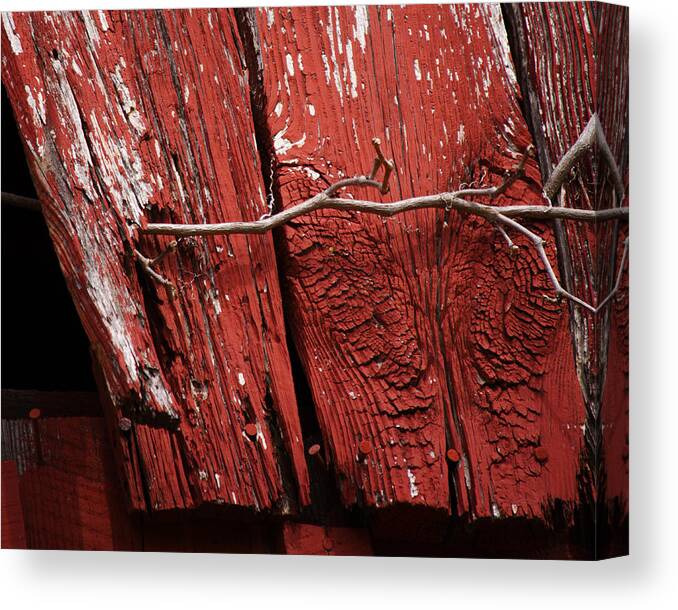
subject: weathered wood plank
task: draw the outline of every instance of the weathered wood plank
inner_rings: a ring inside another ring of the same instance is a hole
[[[367,529],[330,526],[323,526],[292,522],[285,522],[282,526],[282,547],[285,554],[294,555],[325,555],[348,556],[369,556],[374,554]]]
[[[2,549],[26,549],[26,536],[23,513],[19,488],[19,479],[16,461],[3,459],[1,465],[1,541],[0,545]]]
[[[27,548],[36,549],[98,550],[134,550],[139,548],[140,540],[135,523],[126,512],[102,419],[81,417],[55,418],[33,420],[2,420],[3,457],[15,461],[19,477],[18,484],[25,523]],[[3,486],[5,483],[5,472],[3,466]]]
[[[60,263],[112,399],[107,414],[127,478],[129,499],[134,508],[160,509],[188,508],[207,502],[288,511],[296,499],[308,502],[308,482],[287,349],[271,236],[184,241],[156,267],[177,286],[177,298],[149,279],[133,261],[134,247],[150,257],[158,255],[170,240],[138,237],[135,227],[148,220],[195,222],[257,217],[267,210],[253,130],[246,70],[232,11],[78,12],[3,15],[3,82],[9,94]],[[130,433],[120,434],[115,423],[123,416],[132,420]],[[255,425],[256,436],[243,433],[247,424]]]
[[[526,107],[538,145],[542,172],[545,178],[549,176],[555,164],[576,140],[594,113],[598,114],[605,136],[623,179],[628,179],[628,8],[602,3],[575,2],[571,3],[525,3],[506,6],[520,58],[523,87],[527,92]],[[595,317],[581,309],[571,308],[571,330],[578,376],[586,405],[585,437],[586,447],[583,455],[581,477],[583,494],[590,502],[603,497],[619,498],[624,505],[627,497],[628,413],[628,305],[623,289],[613,305]],[[611,222],[589,227],[572,223],[558,227],[557,238],[565,286],[588,301],[600,301],[610,290],[614,282],[623,249],[626,227]],[[555,204],[601,210],[622,204],[614,194],[610,170],[596,148],[576,167]]]
[[[608,333],[610,337],[601,345],[604,363],[601,396],[601,419],[605,473],[605,489],[601,495],[607,503],[617,503],[622,518],[628,517],[629,507],[629,273],[624,275],[621,291],[602,322],[599,332]],[[598,57],[598,76],[600,83],[597,107],[613,153],[626,183],[628,198],[629,158],[629,12],[627,7],[602,4],[597,7],[597,24],[599,32]],[[599,228],[598,239],[601,259],[598,265],[598,284],[603,287],[610,285],[622,255],[624,237],[628,237],[628,224],[622,224],[619,236],[615,225]],[[611,207],[610,187],[605,181],[606,175],[603,171],[599,179],[597,190],[599,195],[598,208]]]
[[[42,417],[91,416],[101,416],[101,406],[97,392],[77,391],[49,391],[8,389],[2,388],[1,393],[1,407],[3,419],[14,419],[27,418],[32,410],[37,409]]]
[[[286,230],[283,244],[292,329],[312,390],[328,454],[338,474],[343,501],[372,507],[401,506],[464,513],[473,517],[515,515],[546,516],[552,498],[574,503],[583,410],[569,343],[566,309],[541,298],[547,287],[541,265],[526,247],[515,261],[510,258],[500,235],[479,221],[429,210],[387,220],[326,210],[296,221]],[[478,180],[496,184],[532,141],[518,106],[518,90],[498,6],[447,6],[263,9],[255,13],[263,67],[263,119],[270,136],[276,203],[284,208],[308,197],[342,176],[369,173],[374,158],[370,138],[379,136],[398,167],[389,200],[451,189]],[[505,200],[541,203],[541,182],[537,165],[529,162],[525,179],[512,187]],[[369,444],[367,455],[360,456],[360,442]],[[454,462],[444,459],[449,448]]]

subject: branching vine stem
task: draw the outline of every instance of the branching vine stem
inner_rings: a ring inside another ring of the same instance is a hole
[[[379,138],[374,138],[372,142],[376,154],[370,174],[339,180],[311,198],[272,215],[265,215],[258,220],[203,224],[148,224],[141,229],[142,233],[150,235],[172,235],[177,237],[240,234],[261,234],[282,226],[298,217],[319,210],[328,209],[368,213],[387,218],[410,211],[429,208],[446,210],[479,217],[491,223],[504,238],[513,256],[519,249],[509,235],[511,231],[522,235],[532,244],[542,262],[556,297],[544,295],[547,300],[556,301],[565,298],[595,314],[605,306],[619,289],[628,255],[628,237],[624,243],[624,248],[615,282],[610,293],[596,305],[588,303],[564,289],[558,279],[546,252],[544,239],[518,221],[549,222],[557,219],[592,223],[613,220],[628,220],[629,207],[614,207],[603,210],[578,209],[551,205],[550,200],[557,195],[572,170],[583,154],[597,146],[604,160],[611,169],[616,198],[622,202],[624,195],[624,184],[606,141],[597,114],[593,116],[580,136],[554,169],[544,188],[544,194],[550,205],[510,205],[500,206],[473,200],[477,198],[485,198],[491,202],[506,192],[511,185],[523,175],[527,158],[534,155],[534,146],[528,147],[516,166],[506,174],[500,184],[492,187],[466,188],[455,191],[415,197],[388,203],[340,197],[339,192],[349,187],[372,188],[385,195],[389,189],[389,180],[395,169],[395,163],[384,156]],[[135,250],[137,259],[146,272],[166,287],[174,289],[172,283],[153,269],[154,265],[173,248],[169,248],[153,260]],[[377,180],[378,173],[383,168],[382,181]]]
[[[339,192],[349,187],[372,188],[383,194],[389,192],[389,180],[395,169],[395,163],[383,155],[380,139],[374,138],[375,157],[370,174],[339,180],[311,198],[272,215],[267,213],[255,221],[237,221],[209,224],[177,224],[151,223],[141,227],[140,233],[151,235],[172,235],[179,238],[237,234],[262,234],[284,225],[296,218],[318,210],[329,209],[367,213],[387,218],[410,211],[422,209],[442,209],[482,218],[492,224],[505,241],[513,257],[520,250],[510,237],[509,230],[521,234],[533,245],[543,264],[556,296],[543,295],[546,300],[555,301],[565,298],[595,314],[605,307],[619,290],[628,258],[629,241],[626,237],[614,285],[609,293],[594,306],[562,288],[547,254],[544,239],[518,221],[546,222],[561,220],[591,223],[628,220],[630,209],[616,204],[623,201],[625,194],[624,182],[607,142],[598,116],[594,114],[576,141],[564,155],[553,170],[544,187],[543,196],[548,205],[509,205],[499,206],[473,200],[479,196],[491,202],[506,192],[511,185],[523,175],[527,159],[534,154],[534,147],[530,145],[512,170],[507,172],[500,184],[492,187],[464,188],[460,190],[410,198],[388,203],[340,197]],[[599,150],[602,159],[610,169],[614,191],[613,207],[601,210],[565,208],[563,186],[581,157],[595,147]],[[144,273],[167,289],[172,299],[177,291],[173,282],[154,269],[163,258],[177,249],[178,242],[173,239],[159,255],[149,258],[135,248],[134,255]],[[2,192],[2,203],[39,211],[41,206],[38,200]],[[559,195],[560,205],[552,205],[552,200]],[[381,181],[376,178],[383,167],[383,175]]]

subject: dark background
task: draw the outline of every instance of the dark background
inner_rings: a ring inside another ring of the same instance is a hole
[[[91,370],[88,343],[69,294],[44,222],[39,212],[17,208],[3,202],[1,224],[1,325],[1,380],[3,388],[49,390],[94,390],[95,386]],[[2,192],[31,197],[36,195],[25,158],[23,146],[18,134],[12,110],[3,87],[1,107],[1,167],[0,180]]]

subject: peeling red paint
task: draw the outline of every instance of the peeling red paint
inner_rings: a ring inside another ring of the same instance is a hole
[[[8,515],[25,522],[25,542],[28,549],[134,550],[139,548],[135,525],[126,513],[113,468],[113,459],[105,438],[103,423],[100,418],[76,417],[55,417],[36,420],[2,420],[3,453],[10,456],[16,465],[19,506],[7,507]],[[8,474],[3,461],[3,521],[5,517],[4,492]],[[21,548],[19,539],[14,538],[12,544],[5,547],[3,522],[3,548]]]
[[[429,210],[387,220],[333,211],[315,213],[285,230],[286,263],[284,271],[292,304],[292,326],[311,386],[325,440],[340,477],[343,501],[377,507],[399,504],[450,510],[446,434],[460,453],[461,464],[451,474],[457,504],[451,510],[478,517],[508,515],[543,516],[551,497],[575,503],[583,408],[569,346],[566,309],[541,298],[547,289],[540,264],[526,247],[515,261],[509,257],[500,236],[480,222]],[[449,6],[263,9],[257,13],[266,100],[265,118],[272,137],[276,181],[284,208],[306,198],[341,176],[368,172],[372,164],[371,138],[377,136],[398,168],[389,197],[398,198],[453,189],[480,179],[495,184],[532,141],[518,106],[518,90],[498,6]],[[527,163],[527,178],[508,191],[506,200],[541,203],[541,180],[535,163]],[[355,445],[368,438],[374,448],[364,464],[355,462]],[[547,466],[534,459],[533,450],[539,443],[548,447],[552,456]]]
[[[332,526],[328,527],[292,522],[286,522],[282,528],[282,541],[284,553],[292,555],[328,555],[351,556],[369,556],[374,554],[368,533],[365,529]]]
[[[158,271],[174,280],[179,291],[176,300],[144,277],[131,258],[132,246],[151,257],[160,253],[170,240],[146,238],[138,242],[134,227],[152,217],[194,222],[257,217],[266,210],[263,182],[254,138],[246,71],[232,11],[16,13],[3,22],[3,81],[9,93],[61,266],[101,368],[116,416],[134,420],[130,439],[118,439],[132,507],[156,510],[193,507],[207,502],[290,511],[294,502],[284,488],[279,462],[289,454],[291,485],[302,504],[309,501],[308,482],[287,349],[271,236],[221,238],[185,243],[158,265]],[[244,424],[256,418],[261,442],[253,443],[241,434]]]
[[[100,368],[106,420],[132,509],[159,511],[221,505],[289,515],[310,502],[310,486],[287,345],[276,257],[271,235],[184,239],[156,268],[177,286],[177,297],[144,275],[132,249],[154,258],[171,244],[169,237],[140,237],[137,228],[148,222],[194,223],[252,219],[302,201],[341,177],[369,172],[373,159],[372,137],[377,136],[397,168],[385,201],[455,189],[464,184],[497,184],[532,144],[541,154],[498,203],[543,204],[543,180],[597,110],[613,152],[626,171],[626,102],[600,94],[613,86],[606,75],[619,73],[626,87],[626,66],[611,49],[628,44],[626,12],[574,2],[566,5],[520,5],[506,10],[525,47],[514,67],[500,7],[489,5],[286,8],[255,10],[251,35],[261,59],[261,73],[249,78],[245,38],[232,10],[26,13],[3,16],[3,74],[60,263]],[[608,497],[626,502],[628,446],[628,312],[625,297],[618,298],[601,325],[580,310],[542,298],[551,289],[538,256],[519,237],[520,255],[512,258],[501,236],[484,221],[438,210],[422,210],[389,219],[327,210],[300,218],[280,232],[279,257],[293,335],[310,388],[321,433],[306,453],[336,475],[342,504],[361,506],[382,543],[409,536],[438,546],[454,514],[469,518],[535,517],[548,523],[554,502],[563,502],[566,517],[578,503],[591,458],[592,413],[601,405]],[[614,272],[610,253],[620,248],[610,229],[570,224],[554,231],[540,226],[550,257],[571,280],[574,292],[591,301]],[[284,522],[283,543],[288,553],[371,554],[367,531]],[[568,206],[601,206],[607,193],[589,187],[600,169],[592,158],[579,167],[563,196]],[[25,478],[26,489],[58,479],[47,463]],[[167,531],[155,521],[148,548],[168,549]],[[266,550],[264,533],[242,536],[242,548]],[[184,536],[187,551],[195,539],[205,544],[206,528],[198,525]],[[604,24],[611,33],[601,53],[597,27]],[[535,94],[522,101],[518,78]],[[29,510],[42,519],[36,490]],[[109,529],[91,545],[112,544]],[[55,425],[36,418],[39,431]]]
[[[628,8],[602,3],[524,3],[512,6],[524,64],[524,77],[533,102],[532,117],[534,128],[545,140],[540,148],[542,169],[548,176],[554,164],[576,140],[593,114],[598,114],[605,136],[623,179],[628,182]],[[595,499],[601,494],[609,500],[619,500],[626,512],[628,492],[628,292],[621,290],[614,303],[595,317],[580,309],[571,308],[571,331],[578,377],[586,407],[586,420],[583,424],[586,440],[581,468],[581,479],[586,494]],[[621,258],[628,227],[614,223],[603,223],[589,227],[571,223],[563,226],[558,245],[562,268],[568,269],[569,283],[575,293],[590,301],[600,301],[611,290]],[[616,200],[607,169],[596,149],[576,168],[563,192],[561,204],[570,207],[603,209],[622,203]]]
[[[26,536],[21,498],[19,488],[19,480],[16,462],[12,460],[2,460],[1,467],[1,479],[2,485],[0,498],[2,503],[1,508],[1,548],[6,549],[26,549]]]

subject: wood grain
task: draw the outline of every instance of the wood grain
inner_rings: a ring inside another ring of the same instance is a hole
[[[76,417],[62,418],[54,417],[40,420],[2,420],[3,458],[14,460],[18,474],[18,486],[26,532],[26,548],[35,549],[97,550],[134,550],[140,547],[139,532],[127,514],[101,418]],[[3,462],[3,487],[6,475]]]
[[[330,459],[336,469],[344,503],[370,507],[411,506],[478,517],[522,515],[545,517],[552,497],[574,502],[583,410],[568,339],[566,309],[544,301],[545,284],[539,263],[526,247],[515,261],[508,257],[502,237],[480,221],[426,209],[388,220],[328,210],[298,219],[284,231],[283,254],[292,329],[309,380]],[[532,141],[518,104],[518,90],[500,10],[495,6],[448,6],[262,9],[255,14],[263,71],[263,120],[268,131],[277,206],[284,208],[306,198],[343,176],[368,173],[372,164],[371,137],[379,137],[398,168],[388,200],[449,190],[478,180],[496,184]],[[525,179],[511,188],[503,202],[541,203],[541,181],[537,165],[529,163]],[[459,464],[445,461],[448,448],[459,452]],[[367,441],[372,450],[362,459],[357,448]]]
[[[582,3],[527,3],[512,5],[506,9],[521,60],[521,76],[526,95],[526,109],[539,145],[542,174],[548,177],[557,161],[575,141],[593,114],[598,114],[607,141],[624,181],[628,180],[628,8],[586,1]],[[581,475],[584,497],[593,502],[607,496],[627,502],[628,419],[628,312],[625,290],[621,290],[615,304],[594,317],[582,309],[570,308],[570,325],[578,377],[586,405],[585,440]],[[573,223],[557,226],[559,262],[566,287],[589,301],[603,298],[610,291],[620,260],[627,226],[612,222],[589,226]],[[614,193],[610,170],[596,149],[575,169],[557,204],[573,208],[603,210],[623,204]]]
[[[26,549],[26,536],[23,512],[19,487],[19,479],[16,461],[3,459],[1,465],[1,503],[1,549]]]
[[[132,260],[133,247],[155,257],[170,241],[165,238],[139,238],[135,229],[148,219],[199,222],[261,215],[266,209],[259,158],[254,140],[246,69],[232,11],[95,12],[3,14],[3,75],[60,264],[105,380],[105,392],[113,398],[107,414],[126,476],[132,508],[162,510],[216,503],[287,512],[308,501],[308,482],[287,349],[271,236],[222,238],[181,243],[176,255],[165,257],[157,271],[173,279],[179,291],[176,299],[150,280]],[[121,415],[134,421],[130,437],[122,435],[114,427]],[[248,423],[258,427],[254,440],[242,432]]]

